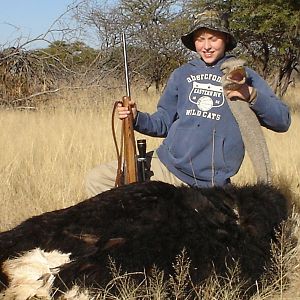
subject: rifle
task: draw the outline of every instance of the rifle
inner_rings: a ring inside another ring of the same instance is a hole
[[[118,155],[118,169],[116,181],[116,186],[123,184],[127,184],[139,181],[145,181],[146,177],[145,175],[146,161],[146,140],[138,140],[137,142],[139,153],[138,157],[136,153],[135,139],[133,125],[133,116],[130,104],[129,105],[130,97],[130,91],[129,76],[127,58],[126,40],[125,33],[122,33],[123,52],[124,60],[125,73],[126,89],[126,96],[122,96],[122,105],[128,108],[130,112],[129,116],[122,121],[122,145],[124,145],[124,156],[123,171],[120,170],[121,166],[121,155]],[[122,183],[121,184],[121,173],[123,177]]]

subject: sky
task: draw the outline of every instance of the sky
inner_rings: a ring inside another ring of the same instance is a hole
[[[67,11],[68,5],[72,4],[74,0],[0,0],[1,7],[0,12],[0,47],[3,48],[9,41],[9,46],[13,46],[12,42],[22,36],[26,39],[30,39],[46,32],[54,21],[62,14]]]

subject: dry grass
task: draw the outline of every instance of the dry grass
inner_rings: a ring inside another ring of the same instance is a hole
[[[40,214],[44,212],[69,206],[85,199],[84,178],[87,170],[99,163],[111,160],[116,158],[111,132],[111,112],[114,100],[118,100],[123,91],[102,92],[95,90],[85,91],[67,92],[52,100],[51,105],[46,107],[41,106],[37,111],[22,111],[0,110],[0,146],[2,150],[0,156],[0,192],[1,214],[0,227],[1,231],[9,229],[30,216]],[[286,99],[292,109],[292,126],[287,133],[280,134],[265,130],[271,156],[275,183],[283,187],[289,187],[293,195],[294,202],[300,207],[300,181],[299,177],[300,159],[300,142],[298,136],[300,129],[299,103],[295,97],[300,93],[299,89],[291,90]],[[146,94],[133,89],[132,95],[142,110],[154,111],[158,95],[153,92]],[[247,156],[239,173],[233,180],[236,184],[244,184],[256,179]],[[227,298],[220,290],[219,282],[215,277],[209,284],[203,295],[211,288],[215,293],[213,297],[203,297],[203,299],[239,299],[228,292],[234,290],[227,287]],[[267,288],[263,291],[258,291],[255,300],[262,299],[289,299],[287,295],[271,293]],[[150,299],[167,299],[165,288],[160,280],[160,273],[152,283],[157,285],[156,294]],[[153,149],[162,141],[147,137],[148,150]],[[293,257],[292,266],[297,266],[299,259],[299,248],[296,252],[290,252],[288,257]],[[293,276],[289,275],[293,280],[292,286],[295,292],[299,286],[299,280],[293,271]],[[300,296],[290,292],[292,299],[300,299]],[[131,297],[121,299],[135,299]]]
[[[111,130],[111,116],[114,99],[112,94],[104,101],[96,102],[93,90],[92,96],[86,92],[73,94],[61,95],[61,99],[54,100],[52,108],[41,108],[36,111],[26,111],[0,110],[0,146],[2,150],[0,156],[1,183],[0,196],[2,217],[0,223],[0,230],[8,229],[30,216],[51,210],[71,205],[85,199],[84,178],[87,170],[102,162],[116,159]],[[148,138],[148,149],[154,148],[153,144],[158,143]],[[98,99],[102,99],[103,95],[98,95]],[[119,123],[116,119],[117,130]],[[64,103],[58,106],[57,102]],[[145,102],[150,101],[144,97]]]

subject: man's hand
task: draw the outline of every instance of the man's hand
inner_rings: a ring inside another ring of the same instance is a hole
[[[128,107],[124,107],[122,104],[122,102],[119,102],[117,106],[118,115],[119,119],[123,120],[124,119],[130,115],[130,109]],[[137,108],[135,102],[132,100],[130,100],[129,105],[130,105],[133,116],[133,119],[135,119],[137,115]]]
[[[245,84],[240,85],[239,89],[235,90],[228,89],[224,88],[224,90],[226,97],[230,100],[235,100],[237,99],[242,100],[247,102],[251,102],[255,98],[253,94],[255,93],[256,95],[256,92],[254,88],[250,86],[245,83]]]

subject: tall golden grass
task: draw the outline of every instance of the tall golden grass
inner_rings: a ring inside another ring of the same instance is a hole
[[[123,91],[101,91],[100,90],[69,91],[60,94],[47,105],[42,105],[35,111],[0,110],[0,168],[1,172],[0,181],[0,201],[1,209],[0,230],[3,231],[11,228],[30,216],[72,205],[86,198],[84,180],[87,170],[100,163],[116,159],[111,130],[111,114],[114,101],[120,100]],[[285,100],[291,108],[292,114],[292,124],[290,130],[286,133],[277,133],[265,130],[271,157],[275,184],[289,186],[295,203],[300,204],[300,181],[299,177],[300,161],[300,140],[298,136],[300,131],[299,99],[295,99],[300,92],[299,88],[290,91]],[[146,93],[133,89],[132,95],[141,110],[154,111],[159,95],[153,91]],[[232,179],[235,184],[243,184],[255,181],[255,175],[247,155],[239,173]],[[147,137],[148,150],[154,149],[162,140]],[[118,131],[120,126],[119,120],[114,120]]]
[[[0,146],[2,150],[0,155],[1,185],[0,191],[1,211],[0,230],[4,230],[12,227],[27,217],[51,210],[71,205],[85,198],[84,180],[87,170],[100,163],[116,159],[115,151],[111,131],[111,114],[114,101],[119,100],[123,91],[108,91],[87,90],[74,92],[68,91],[59,95],[51,101],[50,105],[42,106],[36,111],[30,111],[0,110]],[[300,91],[295,89],[288,95],[286,100],[292,108],[292,124],[290,130],[286,133],[276,133],[265,130],[271,157],[275,181],[280,178],[284,178],[289,184],[293,192],[300,196],[299,180],[300,158],[300,141],[297,136],[300,131],[300,118],[296,96]],[[154,111],[159,95],[153,91],[147,94],[138,90],[133,90],[132,96],[137,102],[141,110]],[[233,179],[234,183],[242,184],[256,180],[250,161],[246,158],[239,173]],[[154,149],[162,140],[147,137],[148,149]],[[118,131],[119,120],[114,120]]]
[[[78,202],[86,198],[84,184],[84,180],[87,170],[102,162],[116,159],[116,154],[111,132],[111,119],[113,103],[120,98],[121,92],[113,94],[107,93],[103,94],[94,90],[77,92],[67,92],[52,100],[50,105],[40,107],[35,111],[0,110],[0,168],[1,172],[0,181],[0,191],[1,211],[0,230],[8,229],[30,216],[39,214],[43,212],[68,206]],[[140,106],[151,106],[154,102],[154,95],[147,96],[139,93],[138,97],[140,102],[145,102]],[[148,139],[149,149],[157,142],[152,139]],[[117,132],[121,130],[119,120],[115,120]]]

